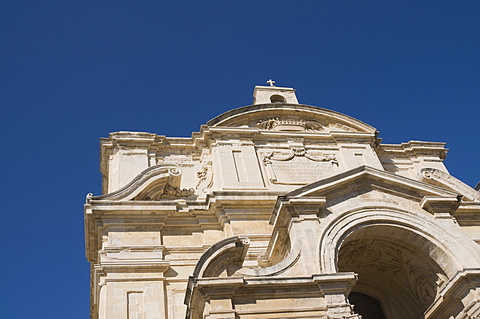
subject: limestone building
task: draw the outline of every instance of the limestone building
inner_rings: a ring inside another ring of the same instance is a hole
[[[447,152],[443,143],[412,141],[398,145],[382,144],[375,128],[349,116],[330,110],[298,103],[294,89],[271,86],[256,86],[253,105],[233,109],[212,119],[189,138],[178,138],[139,132],[116,132],[101,140],[102,196],[88,195],[85,207],[86,253],[91,266],[91,319],[268,318],[339,318],[390,319],[441,319],[480,318],[480,193],[449,174],[443,162]]]

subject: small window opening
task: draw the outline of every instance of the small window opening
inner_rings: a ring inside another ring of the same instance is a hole
[[[284,97],[280,95],[272,95],[270,98],[271,103],[285,103],[286,101]]]

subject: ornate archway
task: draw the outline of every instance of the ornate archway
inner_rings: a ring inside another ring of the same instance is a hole
[[[434,249],[434,244],[422,237],[404,228],[386,224],[377,224],[362,227],[351,233],[343,242],[340,248],[338,258],[338,270],[342,272],[352,271],[358,274],[358,281],[352,292],[368,296],[373,300],[378,300],[379,306],[369,302],[370,307],[378,307],[382,309],[372,309],[372,313],[381,311],[389,319],[401,318],[406,319],[413,319],[420,318],[428,307],[432,305],[439,291],[447,283],[448,278],[444,270],[427,252]],[[382,318],[377,316],[369,318],[368,314],[364,315],[365,319]],[[351,302],[355,305],[355,298],[351,298]]]
[[[358,282],[352,290],[378,300],[387,319],[424,318],[438,318],[439,309],[450,308],[455,301],[444,299],[446,291],[451,290],[452,283],[462,279],[456,278],[467,269],[472,268],[471,264],[475,262],[477,252],[474,247],[465,242],[460,233],[454,234],[446,231],[438,221],[428,216],[390,207],[357,208],[327,218],[324,232],[320,241],[320,259],[323,272],[354,272],[358,274]]]

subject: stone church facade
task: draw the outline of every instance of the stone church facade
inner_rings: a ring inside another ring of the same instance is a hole
[[[327,109],[299,104],[294,89],[271,86],[256,86],[253,105],[233,109],[212,119],[189,138],[178,138],[139,132],[116,132],[101,140],[102,196],[88,195],[85,206],[86,253],[91,266],[91,319],[238,318],[242,319],[279,318],[449,319],[480,318],[480,193],[449,174],[443,162],[447,152],[443,143],[412,141],[398,145],[382,144],[375,128],[349,116]]]

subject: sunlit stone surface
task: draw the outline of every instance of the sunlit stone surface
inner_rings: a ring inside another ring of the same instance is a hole
[[[442,143],[413,141],[397,145],[382,144],[375,128],[341,113],[298,103],[294,89],[277,87],[269,80],[270,86],[255,87],[253,105],[231,110],[211,120],[190,138],[175,138],[140,132],[116,132],[101,140],[101,171],[103,175],[103,195],[88,195],[85,207],[86,253],[91,266],[91,319],[225,318],[344,318],[435,319],[480,318],[480,193],[450,175],[443,163],[447,151]]]

